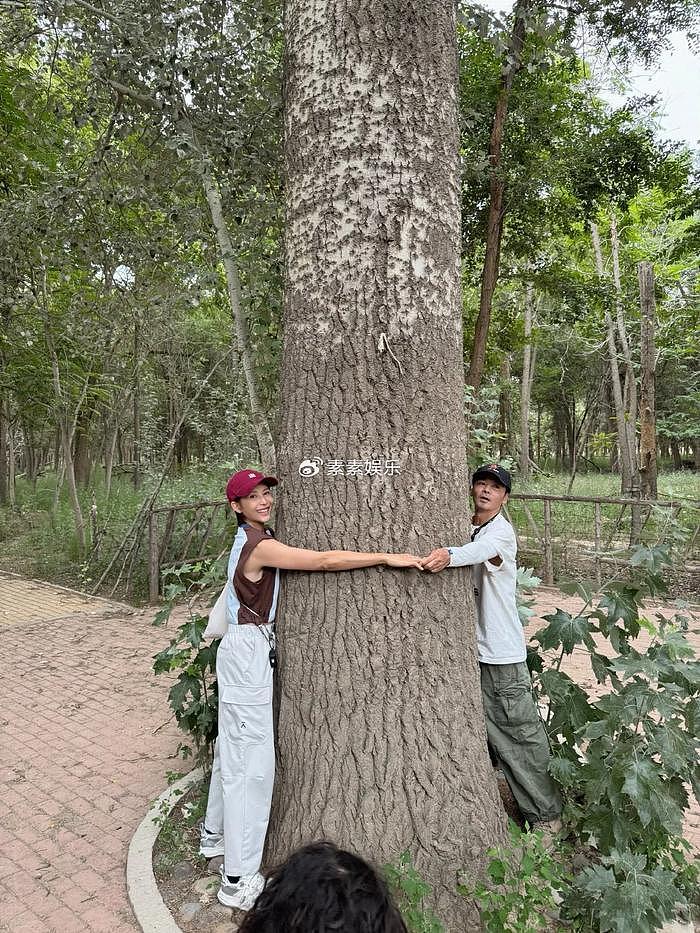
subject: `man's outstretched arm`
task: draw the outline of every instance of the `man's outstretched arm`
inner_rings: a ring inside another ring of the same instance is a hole
[[[422,569],[435,573],[439,572],[448,566],[455,567],[474,565],[488,561],[497,565],[501,562],[499,540],[492,538],[484,538],[458,547],[442,548],[435,549],[426,557],[422,559]]]

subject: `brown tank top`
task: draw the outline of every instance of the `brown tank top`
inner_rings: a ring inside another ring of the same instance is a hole
[[[271,529],[262,530],[246,525],[243,529],[247,538],[239,557],[233,577],[233,584],[240,603],[237,624],[251,624],[262,625],[268,622],[273,600],[276,574],[279,572],[274,568],[264,567],[262,577],[257,583],[246,578],[243,571],[248,558],[256,546],[262,541],[275,537]]]

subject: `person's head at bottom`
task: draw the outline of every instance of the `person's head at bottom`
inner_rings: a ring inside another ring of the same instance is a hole
[[[239,933],[346,933],[407,933],[406,927],[384,881],[375,869],[363,859],[328,842],[315,842],[296,851],[270,875],[265,887],[239,929]]]

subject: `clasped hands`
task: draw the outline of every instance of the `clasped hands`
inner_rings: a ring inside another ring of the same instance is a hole
[[[450,559],[450,555],[447,548],[437,548],[430,552],[427,556],[422,558],[407,554],[396,554],[388,555],[387,566],[396,567],[406,568],[410,567],[436,573],[448,566]]]

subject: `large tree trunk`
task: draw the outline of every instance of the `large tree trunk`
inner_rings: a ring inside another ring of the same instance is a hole
[[[468,539],[459,262],[460,227],[454,6],[450,3],[383,2],[370,8],[356,0],[289,0],[286,9],[287,65],[286,153],[287,187],[285,330],[281,385],[282,413],[279,452],[283,536],[293,545],[425,552],[435,545]],[[472,876],[483,866],[485,849],[503,836],[503,814],[487,752],[474,639],[475,614],[469,572],[447,570],[437,577],[378,569],[335,575],[287,575],[280,639],[279,772],[268,854],[274,862],[305,840],[326,836],[383,864],[408,849],[435,891],[438,910],[451,932],[480,929],[471,905],[455,894],[455,872],[464,867]],[[314,456],[324,459],[316,475],[300,476],[299,463]]]
[[[641,328],[640,351],[641,355],[640,456],[641,494],[643,498],[657,498],[657,460],[655,382],[656,356],[655,336],[656,314],[653,267],[651,263],[641,261],[638,265],[638,275],[640,294]]]
[[[514,79],[522,65],[522,52],[526,34],[527,17],[532,4],[531,0],[517,0],[514,10],[513,27],[509,44],[504,54],[504,64],[501,75],[501,82],[490,135],[489,148],[490,185],[484,265],[482,271],[479,308],[474,335],[469,372],[467,380],[474,388],[474,395],[478,393],[483,374],[492,303],[499,272],[501,243],[505,213],[505,180],[501,165],[501,152],[510,96]]]

